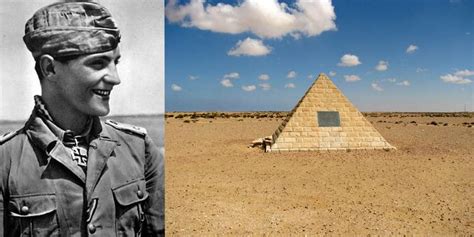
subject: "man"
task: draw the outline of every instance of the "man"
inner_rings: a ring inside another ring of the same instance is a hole
[[[164,235],[164,187],[163,157],[143,128],[111,121],[102,122],[98,117],[109,114],[109,100],[113,88],[120,83],[116,68],[120,57],[119,43],[120,31],[107,9],[93,2],[70,2],[54,4],[38,10],[26,24],[24,42],[33,55],[41,86],[41,96],[35,96],[35,105],[32,114],[23,128],[0,138],[0,236],[153,236]]]

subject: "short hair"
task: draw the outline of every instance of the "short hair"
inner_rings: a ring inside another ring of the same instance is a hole
[[[79,57],[83,55],[72,55],[68,56],[54,57],[54,61],[58,61],[64,64],[69,63],[69,61],[79,58]],[[40,59],[40,57],[39,57],[35,59],[35,67],[34,67],[40,81],[42,81],[44,78],[41,68]]]

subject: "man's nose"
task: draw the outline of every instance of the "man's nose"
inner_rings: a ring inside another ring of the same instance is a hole
[[[111,63],[109,66],[109,69],[107,74],[104,78],[104,80],[108,83],[113,84],[111,85],[116,85],[120,84],[121,81],[115,63]]]

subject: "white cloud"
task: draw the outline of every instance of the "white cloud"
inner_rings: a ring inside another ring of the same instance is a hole
[[[242,86],[242,89],[247,92],[250,92],[256,90],[256,86],[254,85],[250,85],[246,86]]]
[[[454,73],[454,75],[462,77],[467,77],[472,76],[474,75],[474,71],[471,71],[466,69],[464,70],[459,70]]]
[[[228,88],[231,87],[233,87],[234,86],[230,79],[224,79],[220,81],[221,85]]]
[[[359,76],[355,75],[344,75],[345,81],[348,82],[353,82],[361,80],[361,78]]]
[[[223,78],[226,79],[238,79],[240,77],[239,73],[235,72],[230,72],[232,73],[225,74]]]
[[[418,46],[414,45],[409,45],[407,49],[406,48],[406,53],[412,53],[416,51],[417,49],[418,51]]]
[[[393,83],[394,83],[398,80],[395,78],[389,78],[381,80],[383,81],[387,81]]]
[[[230,56],[242,56],[240,55],[249,56],[263,56],[269,54],[271,51],[271,47],[264,45],[262,41],[255,39],[247,38],[244,40],[239,40],[235,46],[230,50],[226,53]]]
[[[199,78],[198,76],[189,75],[188,78],[190,80],[195,80]]]
[[[261,80],[265,81],[270,79],[270,76],[267,74],[263,74],[259,75],[258,79]]]
[[[262,83],[258,85],[262,88],[262,90],[266,91],[271,89],[271,85],[268,83]]]
[[[375,68],[377,71],[386,71],[388,68],[388,63],[389,62],[385,61],[382,60],[378,62],[378,66],[377,64]]]
[[[296,77],[297,75],[298,74],[294,71],[290,71],[287,75],[288,76],[286,77],[291,79]]]
[[[194,27],[204,30],[208,30],[216,32],[235,34],[246,32],[250,32],[262,38],[279,38],[288,35],[298,38],[303,35],[308,37],[318,35],[325,31],[332,30],[336,30],[335,20],[336,16],[332,5],[331,0],[298,0],[291,6],[285,3],[281,3],[277,0],[243,0],[235,6],[224,3],[219,3],[215,5],[206,4],[204,0],[190,0],[189,3],[182,5],[177,4],[178,0],[170,0],[166,6],[165,10],[167,19],[171,22],[180,24],[184,27]]]
[[[294,83],[289,83],[285,85],[285,88],[295,88],[296,87]]]
[[[410,86],[410,82],[406,80],[403,81],[398,83],[396,83],[396,85],[403,86]]]
[[[377,83],[373,82],[371,85],[372,89],[376,91],[383,91],[383,88],[379,85]]]
[[[340,60],[342,61],[338,64],[338,66],[347,67],[351,67],[356,66],[360,64],[362,64],[361,63],[356,55],[346,54],[342,56]]]
[[[418,68],[420,67],[416,68],[416,72],[419,73],[428,71],[428,69],[424,68]]]
[[[175,91],[181,91],[182,89],[182,87],[176,84],[172,84],[171,87],[172,90]]]
[[[332,71],[330,71],[329,74],[329,76],[333,77],[336,76],[336,72]]]
[[[237,72],[230,72],[232,73],[225,74],[220,82],[222,86],[229,88],[234,86],[231,80],[232,79],[236,79],[240,78],[240,74]]]
[[[459,70],[453,73],[455,74],[448,74],[441,76],[440,77],[441,80],[447,83],[460,84],[468,84],[472,82],[472,80],[465,77],[469,77],[474,75],[474,71],[473,71],[467,69],[463,70]]]
[[[314,75],[313,74],[309,74],[307,77],[307,79],[314,79]]]
[[[467,84],[473,82],[470,79],[464,78],[461,76],[454,75],[450,74],[445,74],[447,75],[440,76],[440,79],[445,82],[447,83],[460,84]]]

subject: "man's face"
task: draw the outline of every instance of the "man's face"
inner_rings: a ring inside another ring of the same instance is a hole
[[[109,105],[110,94],[114,86],[119,84],[120,82],[116,67],[121,54],[118,47],[113,50],[101,53],[86,55],[80,57],[69,61],[65,63],[60,62],[56,63],[55,72],[58,77],[57,84],[57,95],[63,101],[56,101],[64,106],[64,111],[71,111],[77,115],[96,116],[103,116],[108,114],[110,110]]]

